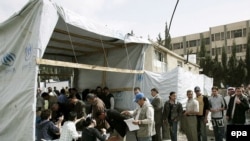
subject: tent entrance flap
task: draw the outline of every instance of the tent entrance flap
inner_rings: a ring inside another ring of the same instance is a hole
[[[114,72],[123,73],[140,74],[144,73],[144,70],[135,70],[125,69],[115,68],[99,66],[93,65],[83,64],[75,63],[60,61],[56,61],[52,60],[44,59],[37,58],[36,61],[37,64],[40,65],[42,65],[56,66],[65,67],[75,68],[84,69],[92,70],[105,71]]]

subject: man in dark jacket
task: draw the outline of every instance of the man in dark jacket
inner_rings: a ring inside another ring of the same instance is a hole
[[[155,127],[156,133],[153,137],[152,135],[152,141],[161,141],[162,139],[161,134],[162,136],[162,116],[163,104],[161,96],[160,97],[158,90],[156,88],[152,88],[154,89],[151,89],[151,94],[153,98],[152,102],[151,100],[151,105],[153,106],[154,110],[154,115]]]
[[[51,110],[44,110],[43,112],[42,110],[41,117],[41,122],[36,125],[37,140],[39,141],[43,139],[46,140],[52,140],[58,138],[58,136],[60,133],[61,124],[63,120],[63,117],[60,117],[57,123],[57,125],[55,125],[51,120],[50,122],[51,114]]]
[[[249,103],[247,98],[243,93],[242,95],[242,91],[240,87],[237,87],[235,90],[235,95],[231,97],[228,105],[228,109],[226,114],[227,118],[229,124],[245,124],[246,120],[245,112],[249,109]]]
[[[109,123],[110,127],[107,131],[110,132],[112,132],[110,136],[112,137],[113,136],[119,137],[119,141],[126,141],[126,138],[127,126],[124,120],[126,119],[125,117],[121,115],[118,111],[114,110],[110,110],[112,109],[108,110],[102,111],[96,113],[96,115],[99,119],[104,120],[105,120]]]

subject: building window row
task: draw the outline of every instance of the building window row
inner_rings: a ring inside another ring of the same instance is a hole
[[[182,42],[180,43],[175,43],[173,44],[173,48],[174,50],[178,49],[182,49],[183,47],[183,43]]]
[[[222,47],[218,47],[216,48],[212,48],[212,56],[215,56],[216,54],[216,52],[219,56],[222,52]]]
[[[246,52],[247,44],[238,44],[240,45],[236,45],[236,53],[245,52]],[[230,54],[232,53],[232,46],[227,46],[227,53]]]
[[[217,41],[226,39],[235,38],[242,37],[246,37],[246,28],[242,28],[244,29],[240,29],[228,31],[227,30],[226,37],[225,39],[225,34],[224,32],[214,33],[216,34],[211,34],[211,41]]]
[[[198,40],[194,40],[186,41],[186,47],[196,47],[201,45],[201,39],[196,39]],[[183,47],[183,42],[178,42],[180,43],[176,43],[172,44],[173,48],[173,50],[182,49],[183,49],[184,45]],[[209,38],[204,38],[204,41],[205,45],[209,45],[210,43],[210,38],[208,37]]]

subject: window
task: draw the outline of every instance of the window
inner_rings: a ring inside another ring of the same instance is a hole
[[[215,48],[212,48],[212,56],[216,55],[215,54]]]
[[[190,41],[189,42],[189,47],[193,47],[198,46],[196,44],[196,40],[192,40]]]
[[[200,40],[201,39],[197,40],[197,46],[200,46]]]
[[[214,41],[214,34],[211,35],[211,40]]]
[[[231,46],[227,46],[227,53],[230,54],[231,54]]]
[[[173,45],[173,49],[180,49],[180,43],[176,43],[174,44]]]
[[[165,61],[164,57],[165,57],[164,53],[163,53],[159,51],[155,50],[155,59],[159,61],[164,62]]]
[[[188,41],[186,41],[186,46],[188,49],[189,46]]]
[[[230,39],[230,31],[227,31],[227,39]]]
[[[242,29],[237,29],[239,30],[232,30],[231,33],[231,37],[233,38],[242,37]]]
[[[183,66],[182,63],[182,61],[177,61],[177,65],[181,67]]]
[[[221,32],[221,40],[224,40],[224,32]]]
[[[243,37],[246,37],[246,28],[243,28]]]
[[[205,38],[205,45],[209,45],[210,43],[210,38]]]
[[[243,52],[245,52],[247,47],[247,44],[243,44]]]
[[[220,33],[216,33],[215,36],[215,41],[219,41],[220,39]]]
[[[182,43],[177,43],[173,44],[173,49],[182,49],[183,47],[183,43],[181,42]]]
[[[222,48],[220,47],[216,48],[215,56],[217,52],[218,55],[222,54],[221,53]]]
[[[242,52],[242,45],[236,45],[236,53]]]

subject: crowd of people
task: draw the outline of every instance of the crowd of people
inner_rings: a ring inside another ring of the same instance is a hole
[[[211,112],[211,120],[216,141],[221,141],[226,138],[226,125],[230,124],[232,125],[236,124],[244,125],[246,121],[245,112],[249,110],[250,84],[246,89],[242,87],[228,87],[226,96],[219,94],[219,89],[215,86],[211,88],[212,92],[211,96],[202,95],[200,87],[196,86],[193,90],[187,90],[186,94],[187,100],[185,108],[181,103],[177,101],[177,93],[173,91],[169,93],[169,98],[167,101],[161,98],[161,95],[157,88],[151,88],[151,101],[142,93],[139,87],[134,87],[134,101],[138,106],[133,110],[128,110],[118,111],[115,107],[115,100],[114,96],[107,87],[102,88],[98,86],[95,90],[86,89],[80,94],[76,88],[64,88],[58,91],[55,86],[53,91],[50,86],[46,92],[42,92],[39,88],[37,91],[37,99],[36,138],[39,141],[43,140],[76,141],[96,141],[97,138],[101,141],[126,141],[126,135],[129,130],[127,125],[124,120],[130,118],[134,119],[132,123],[139,126],[139,129],[133,132],[137,141],[161,141],[169,138],[173,141],[178,141],[178,129],[185,133],[188,141],[207,141],[206,126],[208,122],[208,113]]]

